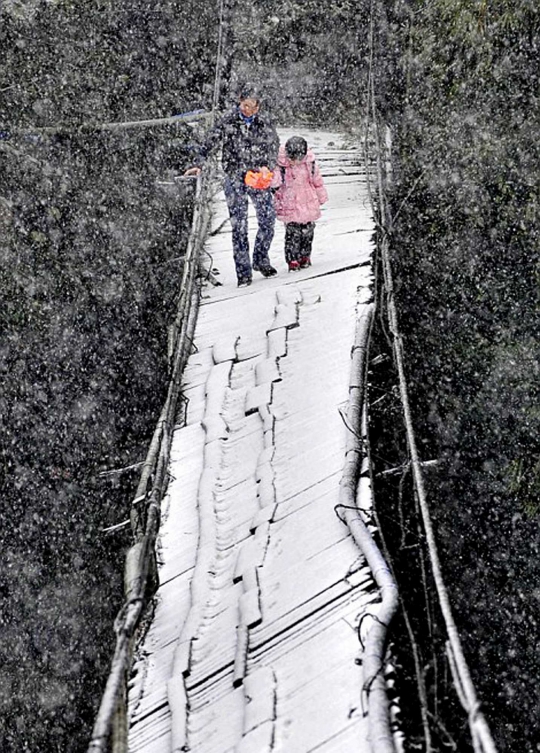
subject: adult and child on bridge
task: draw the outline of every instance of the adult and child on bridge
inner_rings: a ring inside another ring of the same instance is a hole
[[[290,271],[310,267],[315,222],[321,215],[320,207],[328,198],[322,177],[314,155],[303,136],[292,136],[281,148],[275,128],[269,119],[260,113],[261,98],[256,88],[249,86],[240,91],[237,105],[211,129],[199,151],[196,164],[184,173],[188,176],[198,175],[205,160],[216,149],[221,147],[225,194],[231,222],[234,262],[239,287],[251,285],[253,269],[268,278],[277,275],[277,270],[270,264],[269,251],[273,237],[276,217],[285,224],[285,259]],[[248,235],[248,197],[254,203],[258,227],[252,258],[250,254]]]

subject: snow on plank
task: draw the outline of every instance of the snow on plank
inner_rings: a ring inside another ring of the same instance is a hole
[[[357,313],[370,296],[372,222],[359,150],[345,146],[339,134],[316,132],[304,134],[318,156],[330,197],[316,228],[311,268],[288,274],[283,255],[284,227],[278,222],[270,256],[279,276],[265,280],[255,273],[252,287],[237,289],[231,248],[230,225],[222,192],[214,198],[213,234],[206,243],[220,287],[204,287],[195,335],[198,352],[191,356],[184,375],[184,393],[188,398],[185,427],[176,430],[170,465],[171,482],[164,501],[159,553],[160,583],[153,621],[141,645],[130,690],[130,750],[148,753],[189,749],[220,753],[280,749],[286,751],[370,751],[361,704],[360,646],[356,632],[365,610],[375,610],[377,597],[361,556],[333,510],[338,501],[346,431],[339,410],[347,400],[351,350]],[[251,244],[257,228],[250,207]]]

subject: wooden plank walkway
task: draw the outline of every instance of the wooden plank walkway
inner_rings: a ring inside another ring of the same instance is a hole
[[[270,257],[279,275],[268,280],[255,273],[252,287],[237,289],[224,194],[216,194],[213,228],[221,228],[206,244],[221,287],[205,286],[195,334],[196,353],[190,358],[184,377],[184,393],[188,399],[185,425],[175,430],[170,463],[170,484],[164,502],[159,544],[160,582],[153,619],[138,652],[129,694],[130,751],[152,753],[187,750],[221,753],[340,751],[371,752],[361,700],[362,674],[358,626],[365,612],[376,613],[378,599],[369,570],[335,511],[344,459],[345,427],[339,411],[347,402],[351,352],[357,316],[371,296],[372,221],[360,153],[337,133],[302,132],[319,159],[330,197],[316,228],[312,268],[288,274],[283,255],[284,228],[278,223]]]

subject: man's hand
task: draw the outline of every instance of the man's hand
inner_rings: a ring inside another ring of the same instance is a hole
[[[187,169],[184,173],[184,176],[189,177],[194,176],[194,177],[198,176],[201,172],[202,170],[201,168],[196,166],[197,167],[192,167]]]

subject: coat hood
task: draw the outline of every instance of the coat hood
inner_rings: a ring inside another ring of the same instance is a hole
[[[291,166],[291,162],[285,150],[285,146],[281,146],[279,150],[277,164],[286,168]],[[309,147],[305,156],[299,164],[307,163],[309,164],[315,162],[315,155]]]

